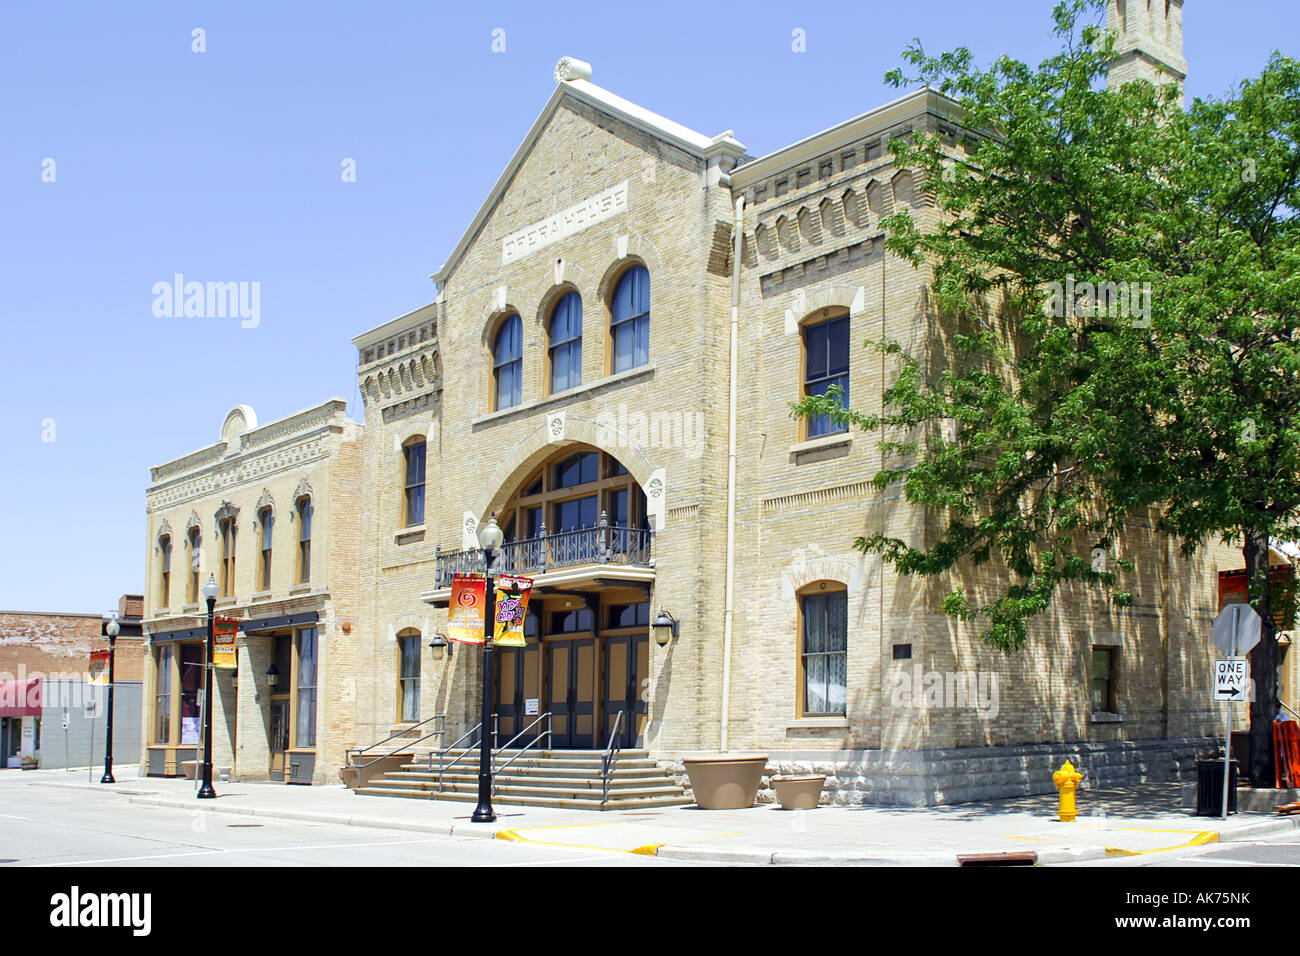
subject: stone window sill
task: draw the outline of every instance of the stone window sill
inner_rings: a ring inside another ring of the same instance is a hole
[[[526,401],[507,409],[493,412],[474,418],[471,422],[472,428],[506,419],[512,416],[522,415],[551,405],[579,399],[608,386],[654,375],[656,366],[652,363],[647,365],[606,376],[591,383],[582,385],[557,393]]]
[[[312,586],[309,582],[290,587],[289,592],[290,595],[297,595],[311,592]]]
[[[201,606],[197,604],[183,605],[181,613],[187,615],[197,614],[202,613]]]
[[[220,599],[215,603],[214,607],[221,609],[232,607],[238,603],[236,598],[234,596]]]
[[[1103,724],[1115,724],[1124,722],[1124,717],[1122,714],[1110,713],[1094,713],[1090,715],[1090,723]]]
[[[843,446],[847,447],[852,445],[854,435],[850,432],[832,434],[793,444],[788,452],[793,459],[804,453]]]
[[[801,718],[786,722],[786,731],[815,729],[847,730],[851,727],[848,718],[826,717],[824,718]]]
[[[253,602],[269,600],[272,596],[272,591],[263,591],[252,594],[251,599]]]
[[[425,537],[425,525],[422,524],[403,528],[396,532],[394,538],[397,545],[404,545],[422,542]]]

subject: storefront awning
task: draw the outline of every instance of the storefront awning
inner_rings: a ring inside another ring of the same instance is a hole
[[[28,678],[23,680],[0,682],[0,717],[42,716],[42,678]]]

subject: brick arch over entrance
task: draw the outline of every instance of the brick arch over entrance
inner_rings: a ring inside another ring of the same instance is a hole
[[[533,469],[560,450],[571,445],[588,445],[616,457],[642,488],[646,488],[656,467],[644,452],[630,444],[611,422],[565,416],[560,427],[562,438],[554,439],[552,416],[548,417],[504,454],[501,461],[483,485],[474,501],[473,510],[482,522],[493,511],[500,511],[515,493],[519,485]]]

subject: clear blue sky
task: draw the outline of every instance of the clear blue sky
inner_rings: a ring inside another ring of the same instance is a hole
[[[553,89],[552,67],[562,54],[590,61],[595,83],[710,136],[729,128],[757,156],[862,112],[898,95],[881,81],[913,36],[935,52],[965,43],[983,63],[1004,52],[1034,62],[1053,52],[1048,0],[930,0],[920,3],[655,3],[225,2],[0,2],[0,274],[4,401],[0,433],[6,458],[0,479],[0,609],[98,611],[143,588],[147,468],[215,441],[226,410],[249,402],[264,423],[338,394],[360,418],[350,338],[432,299],[430,275],[443,262]],[[1186,7],[1190,95],[1219,95],[1262,68],[1273,47],[1300,56],[1300,5],[1291,0],[1192,1]],[[235,318],[155,318],[152,287],[177,273],[188,279],[261,283],[260,325],[245,330]],[[355,159],[356,183],[341,182],[341,163]],[[206,52],[192,53],[192,29],[205,30]],[[806,33],[806,53],[791,52],[794,29]],[[54,159],[55,182],[41,182],[45,159]],[[505,52],[492,52],[496,29],[504,30]]]

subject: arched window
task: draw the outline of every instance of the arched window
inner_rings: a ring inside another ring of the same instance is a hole
[[[549,330],[550,389],[553,394],[581,385],[582,343],[582,299],[575,291],[564,295],[556,305],[552,313]]]
[[[191,526],[188,532],[190,550],[191,566],[188,593],[188,604],[194,605],[199,603],[199,589],[201,542],[201,532],[197,526]]]
[[[221,519],[219,527],[222,550],[220,593],[222,598],[234,596],[235,580],[236,529],[234,516]]]
[[[170,589],[172,544],[170,535],[165,535],[160,538],[159,545],[161,556],[161,572],[159,600],[158,607],[164,609],[170,607]]]
[[[299,529],[298,568],[297,580],[299,584],[309,583],[310,577],[311,555],[311,523],[313,510],[310,497],[304,496],[297,501],[296,508]]]
[[[263,592],[270,591],[271,587],[272,546],[274,519],[273,512],[270,507],[265,507],[259,513],[258,519],[260,528],[259,571],[259,590]]]
[[[803,347],[804,355],[803,388],[805,396],[826,394],[830,387],[837,385],[842,389],[841,404],[848,408],[849,396],[849,315],[846,313],[823,321],[805,324],[803,328]],[[828,414],[806,420],[806,439],[846,431],[848,426],[837,425]]]
[[[521,401],[522,359],[522,323],[519,315],[511,315],[504,320],[497,331],[493,345],[495,409],[502,410],[517,406]]]
[[[648,271],[642,266],[634,266],[623,273],[616,285],[612,299],[611,322],[611,372],[617,373],[648,364],[649,319],[650,299]]]
[[[405,465],[404,472],[404,526],[409,527],[424,524],[426,458],[427,444],[423,437],[409,439],[403,447]]]
[[[847,590],[843,584],[830,581],[820,581],[805,588],[799,595],[800,640],[799,655],[799,716],[845,716],[847,692]]]
[[[398,712],[399,720],[406,722],[417,722],[420,718],[420,672],[421,638],[420,633],[413,629],[405,629],[398,634],[399,665]]]

